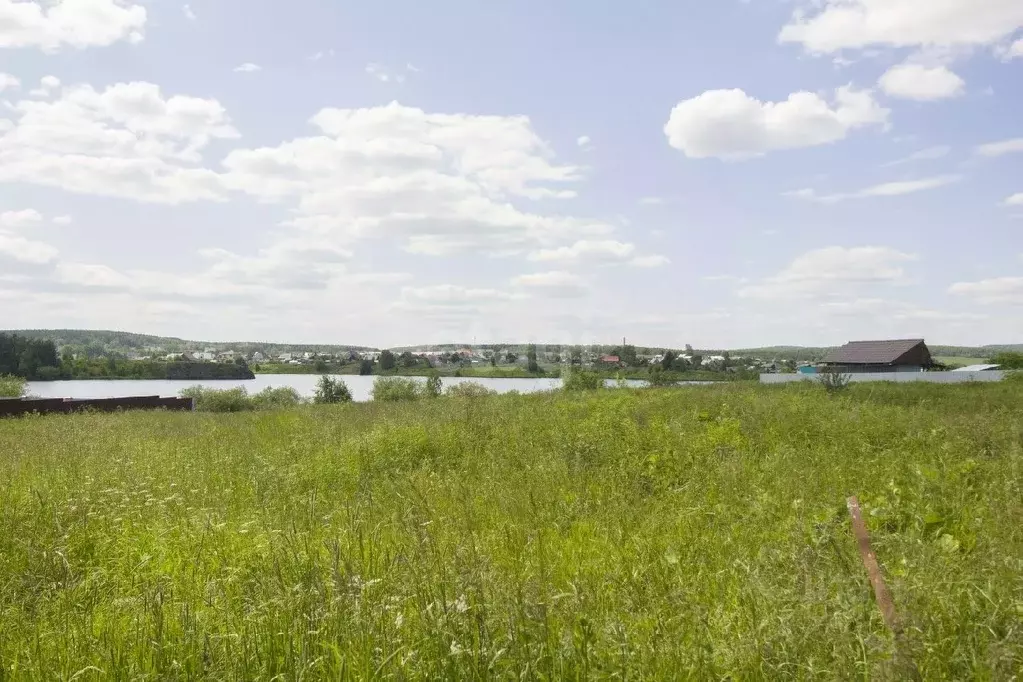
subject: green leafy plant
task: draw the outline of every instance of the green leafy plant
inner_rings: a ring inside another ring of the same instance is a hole
[[[825,368],[817,374],[817,380],[829,394],[836,394],[845,391],[849,386],[851,382],[851,375],[843,373],[833,368]]]
[[[589,391],[601,389],[605,387],[604,378],[600,373],[581,369],[571,369],[564,374],[563,379],[563,390],[568,391]]]
[[[378,377],[374,383],[372,391],[373,400],[385,402],[412,401],[425,397],[424,386],[418,380],[402,377]]]
[[[244,387],[225,389],[215,389],[199,385],[183,389],[179,395],[185,398],[192,398],[194,402],[195,411],[210,412],[242,412],[254,409],[253,401]]]
[[[346,383],[341,379],[323,375],[318,381],[316,391],[312,402],[318,404],[335,404],[352,402],[352,395]]]
[[[435,398],[441,396],[443,391],[443,384],[439,372],[433,371],[428,378],[423,388],[424,396],[430,398]]]
[[[497,395],[497,392],[477,382],[467,381],[448,386],[445,391],[445,395],[449,397],[460,398],[480,398],[490,396]]]
[[[285,386],[275,388],[269,386],[251,397],[253,409],[259,410],[278,409],[286,409],[296,407],[304,402],[301,396],[294,388]]]

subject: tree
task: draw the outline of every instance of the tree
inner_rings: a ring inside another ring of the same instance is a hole
[[[373,361],[369,359],[363,359],[360,363],[359,374],[363,376],[371,375],[373,372]]]
[[[415,367],[418,362],[418,358],[417,358],[409,351],[405,351],[399,356],[398,360],[400,364],[403,368],[410,368]]]
[[[631,345],[622,345],[611,350],[610,355],[618,356],[621,362],[630,367],[638,366],[639,363],[636,351],[635,346]]]
[[[428,378],[424,388],[424,395],[429,398],[435,398],[441,396],[443,389],[442,380],[439,373],[434,370]]]
[[[570,352],[570,364],[575,365],[582,365],[583,348],[579,346],[573,346]]]
[[[326,362],[322,358],[316,360],[314,364],[314,368],[317,373],[324,373],[328,370],[328,366]]]
[[[540,369],[537,360],[536,344],[531,344],[528,346],[527,357],[527,368],[530,373],[539,373]]]
[[[991,364],[995,364],[1000,365],[1000,369],[1007,370],[1016,370],[1023,369],[1023,353],[1015,352],[1003,352],[997,354],[990,359]]]
[[[386,371],[395,369],[396,362],[395,357],[392,352],[388,350],[385,350],[381,353],[379,361],[381,369]]]
[[[694,356],[695,352],[692,346],[686,343],[685,348],[685,354],[690,356]]]
[[[665,352],[663,357],[661,361],[661,366],[663,370],[667,371],[671,369],[674,362],[677,356],[673,351],[669,350]]]
[[[690,361],[693,368],[698,368],[702,366],[703,362],[703,357],[698,354],[693,354]]]
[[[506,355],[505,359],[508,364],[514,364],[518,361],[518,355],[511,351],[508,351]]]
[[[351,392],[343,380],[334,378],[327,375],[322,375],[319,379],[314,397],[314,403],[319,404],[334,404],[352,402],[352,397]]]

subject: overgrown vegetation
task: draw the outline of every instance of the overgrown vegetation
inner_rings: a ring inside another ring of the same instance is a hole
[[[444,392],[445,396],[457,398],[482,398],[497,395],[497,392],[477,382],[467,381],[451,385],[446,388]]]
[[[270,410],[294,407],[305,402],[295,389],[290,387],[266,388],[251,396],[244,387],[225,389],[212,388],[200,385],[187,388],[180,392],[180,397],[193,398],[195,410],[203,412],[242,412],[254,410]]]
[[[429,397],[427,384],[412,378],[402,377],[379,377],[373,382],[372,397],[374,401],[390,402],[413,401]]]
[[[17,398],[25,395],[26,382],[23,378],[9,375],[0,375],[0,397]]]
[[[843,373],[837,369],[832,367],[824,367],[817,375],[817,380],[824,388],[827,393],[834,394],[845,391],[851,383],[852,377],[848,374]]]
[[[576,391],[585,391],[596,390],[604,387],[605,383],[604,375],[598,372],[579,369],[573,369],[564,373],[562,377],[563,381],[563,390],[571,392]]]
[[[773,387],[746,385],[503,396],[478,401],[426,400],[405,404],[369,402],[340,411],[331,406],[226,415],[151,412],[0,420],[0,676],[15,679],[581,679],[904,679],[857,552],[843,500],[852,493],[860,497],[877,555],[906,628],[906,649],[925,679],[1011,680],[1023,667],[1023,385],[1008,382],[957,386],[856,384],[828,401],[814,384]]]

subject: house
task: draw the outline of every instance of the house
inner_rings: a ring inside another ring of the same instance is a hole
[[[193,359],[201,361],[214,361],[216,358],[216,353],[209,351],[199,352],[193,353]]]
[[[992,371],[1000,369],[1000,365],[994,364],[979,364],[953,369],[952,372],[973,372]]]
[[[251,356],[252,362],[257,363],[264,362],[266,358],[261,352],[257,351]]]
[[[605,364],[613,365],[617,365],[621,363],[619,356],[613,355],[603,355],[599,357],[599,362]]]
[[[822,369],[847,373],[912,372],[921,372],[933,364],[930,352],[923,339],[906,339],[902,340],[884,340],[851,342],[828,353],[822,364]]]

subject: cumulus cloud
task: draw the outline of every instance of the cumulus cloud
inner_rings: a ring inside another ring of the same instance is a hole
[[[1010,46],[1009,46],[1005,52],[1004,57],[1009,60],[1016,58],[1023,58],[1023,37],[1022,39],[1017,40]]]
[[[582,261],[617,262],[630,258],[635,250],[635,245],[612,240],[580,240],[571,245],[557,248],[540,250],[530,254],[529,259],[535,261],[553,261],[576,262]]]
[[[145,82],[119,83],[99,92],[87,84],[65,88],[58,99],[51,101],[22,100],[10,106],[15,120],[6,131],[0,131],[0,183],[18,182],[57,187],[73,192],[172,204],[195,200],[221,198],[224,191],[217,174],[198,165],[202,161],[201,152],[212,140],[239,137],[223,107],[216,100],[177,95],[165,97],[158,86]]]
[[[670,264],[671,260],[667,257],[662,255],[649,255],[645,256],[638,256],[630,260],[629,264],[635,267],[644,268],[655,268],[664,266]]]
[[[975,154],[986,157],[997,157],[1013,153],[1023,153],[1023,138],[1015,138],[996,142],[979,145],[975,150]]]
[[[1002,277],[970,282],[961,282],[953,284],[949,289],[949,293],[972,299],[979,303],[992,305],[1003,304],[1023,304],[1023,277]]]
[[[46,2],[36,2],[24,0],[0,0],[0,48],[37,48],[47,52],[55,52],[67,47],[80,49],[106,46],[124,40],[134,43],[142,40],[147,17],[146,8],[123,0],[53,0]]]
[[[550,271],[546,272],[520,275],[512,280],[512,285],[531,292],[536,296],[555,298],[574,298],[584,296],[587,292],[586,282],[578,276],[564,271]]]
[[[890,112],[875,101],[870,91],[858,90],[846,85],[836,90],[832,105],[815,93],[801,92],[793,93],[783,102],[761,102],[738,89],[709,91],[675,106],[664,129],[671,146],[694,158],[742,159],[762,155],[775,150],[793,149],[828,144],[844,139],[851,131],[865,127],[886,125]]]
[[[68,215],[61,215],[53,218],[52,223],[60,225],[67,225],[72,224],[73,220],[72,216]]]
[[[232,70],[237,73],[252,73],[261,71],[262,67],[254,63],[249,62],[239,65]]]
[[[48,244],[0,231],[0,259],[7,259],[26,264],[41,265],[54,261],[58,255],[57,249]]]
[[[785,196],[823,203],[834,203],[850,199],[858,199],[876,197],[889,197],[905,195],[938,188],[959,182],[964,178],[960,175],[945,175],[919,179],[883,183],[852,192],[821,195],[811,188],[806,188],[785,192]]]
[[[1,93],[9,89],[18,89],[21,84],[20,80],[14,76],[6,73],[0,72],[0,93]]]
[[[777,300],[837,296],[847,297],[856,291],[869,286],[898,284],[907,280],[903,265],[907,262],[915,260],[916,256],[887,247],[871,246],[849,248],[837,246],[832,246],[808,252],[798,257],[787,267],[776,275],[739,289],[739,295],[745,298]]]
[[[578,147],[582,149],[590,149],[592,146],[592,139],[588,136],[584,135],[577,138],[576,142]]]
[[[1007,198],[1004,203],[1008,206],[1023,206],[1023,193],[1017,193]]]
[[[930,101],[961,96],[965,93],[965,81],[945,66],[928,67],[920,64],[904,63],[891,68],[883,74],[879,81],[879,85],[886,94],[895,97],[919,101]]]
[[[34,209],[24,209],[16,211],[7,211],[0,214],[0,228],[21,228],[38,224],[43,220],[43,215]]]
[[[798,43],[811,53],[834,53],[844,49],[862,49],[874,46],[944,48],[986,46],[994,45],[1008,38],[1023,25],[1023,4],[1014,0],[804,0],[788,24],[782,28],[778,38],[781,43]]]
[[[287,141],[275,147],[235,150],[224,160],[226,185],[266,201],[294,202],[297,214],[286,225],[296,231],[341,243],[378,238],[397,240],[406,250],[427,255],[443,255],[466,251],[504,253],[552,246],[614,231],[609,224],[570,216],[543,214],[522,209],[521,201],[566,196],[565,185],[582,179],[579,167],[554,163],[552,150],[536,135],[528,118],[520,116],[476,116],[465,114],[433,114],[396,104],[363,109],[323,109],[311,119],[320,134]]]
[[[185,4],[182,8],[183,13],[186,18],[191,21],[195,21],[197,18],[197,16],[190,6],[191,5]]]

